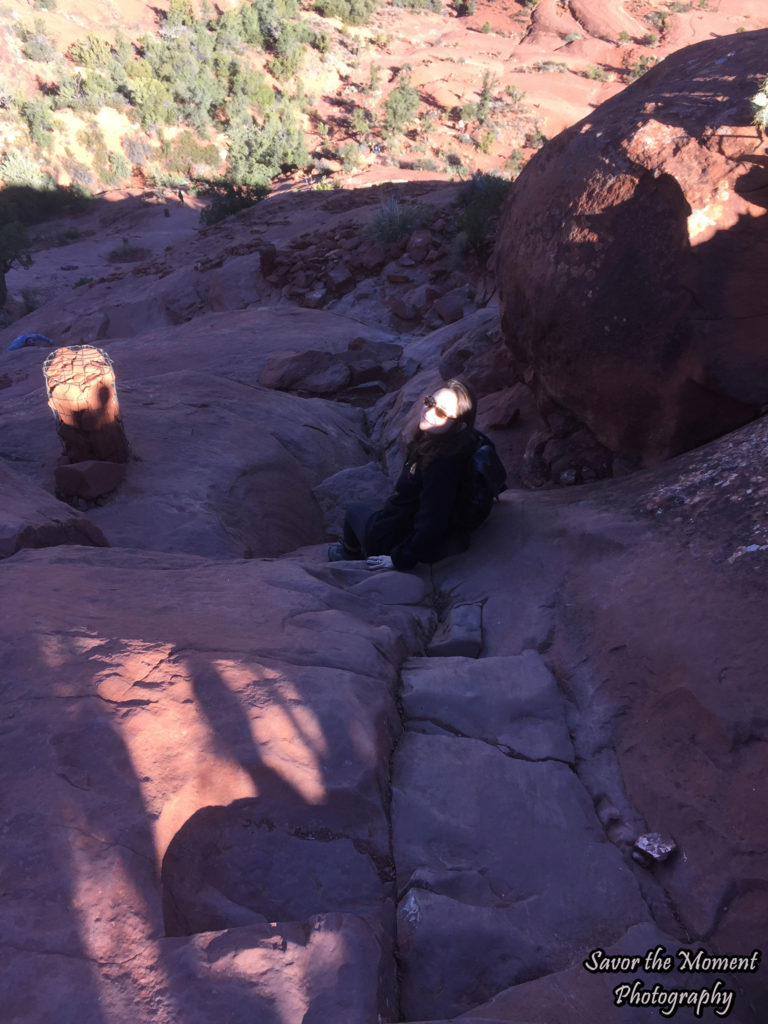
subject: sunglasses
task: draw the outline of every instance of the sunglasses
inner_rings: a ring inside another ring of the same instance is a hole
[[[424,399],[424,406],[429,409],[429,408],[433,409],[437,417],[442,420],[449,418],[449,414],[437,405],[433,396],[426,396]]]

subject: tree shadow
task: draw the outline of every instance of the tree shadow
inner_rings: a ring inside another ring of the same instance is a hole
[[[267,1024],[286,1024],[296,1018],[282,1009],[268,980],[263,991],[250,975],[226,966],[233,949],[252,961],[263,950],[277,979],[286,942],[307,944],[317,925],[273,925],[268,921],[293,920],[303,906],[312,915],[347,911],[362,916],[384,935],[387,900],[380,865],[362,838],[371,828],[366,800],[327,790],[329,764],[350,757],[360,742],[329,685],[340,670],[322,670],[318,681],[312,661],[294,667],[247,650],[225,655],[188,649],[189,637],[168,639],[157,624],[129,635],[121,626],[123,601],[132,604],[130,579],[115,583],[118,605],[80,626],[87,576],[99,569],[75,556],[53,569],[54,581],[32,552],[3,562],[4,583],[28,574],[29,595],[41,586],[34,645],[4,654],[3,703],[19,720],[5,735],[3,790],[25,806],[8,803],[2,818],[14,837],[9,860],[18,867],[8,881],[19,897],[6,908],[11,923],[3,931],[10,959],[0,989],[4,1007],[19,1008],[12,1020],[36,1022],[53,1014],[46,1001],[66,991],[73,1022],[86,1009],[95,1024],[110,1022],[117,991],[124,1006],[161,1008],[177,1021],[202,1006],[256,1016]],[[244,837],[272,836],[266,860],[273,879],[283,878],[283,894],[266,902],[267,915],[217,899],[218,919],[206,918],[206,931],[234,929],[219,960],[210,953],[215,937],[197,936],[206,893],[186,891],[189,906],[179,906],[168,884],[169,866],[205,856],[205,842],[213,842],[222,858],[239,817],[251,831]],[[297,904],[294,892],[314,863],[330,865],[343,853],[338,881],[313,901]],[[20,1001],[17,986],[40,972],[45,961],[51,983]],[[343,907],[338,901],[348,891],[358,892],[358,901]],[[183,589],[164,596],[182,606]]]

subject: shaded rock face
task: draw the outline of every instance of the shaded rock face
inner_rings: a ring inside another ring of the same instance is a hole
[[[765,69],[766,30],[716,39],[676,52],[590,116],[553,140],[520,174],[504,212],[495,254],[505,337],[546,418],[561,408],[585,425],[608,450],[637,463],[651,464],[706,441],[755,417],[768,400],[768,297],[761,282],[768,242],[765,190],[768,180],[768,154],[762,138],[750,124],[749,99]]]
[[[605,832],[630,864],[632,840],[647,830],[673,836],[679,851],[664,862],[633,871],[654,922],[671,940],[666,949],[702,947],[715,954],[750,953],[764,944],[765,894],[768,887],[767,829],[763,813],[768,767],[764,705],[766,642],[762,625],[766,590],[766,417],[651,470],[576,490],[510,494],[472,549],[473,569],[468,575],[461,564],[438,566],[436,582],[458,602],[484,599],[485,645],[480,664],[492,665],[532,647],[540,651],[564,698],[578,777],[590,794]],[[588,984],[576,963],[566,974],[553,973],[514,988],[466,1017],[480,1021],[521,1021],[614,1020],[597,985]],[[726,986],[735,992],[734,1019],[758,1023],[768,1013],[768,986],[763,969],[731,975]],[[408,695],[409,675],[405,675],[407,706],[429,714],[433,729],[438,713],[428,691]],[[505,717],[497,713],[478,735],[500,740]],[[570,1015],[552,1008],[568,991]],[[474,717],[449,718],[462,733]],[[453,706],[456,689],[446,686],[446,707]],[[652,1020],[651,1010],[636,1009],[638,1021]],[[614,948],[632,949],[628,934]]]
[[[72,510],[4,463],[0,461],[0,558],[6,558],[24,548],[35,548],[68,544],[108,546],[108,542],[100,530],[86,517]]]
[[[14,959],[0,982],[4,1020],[46,1021],[66,991],[69,1020],[160,1021],[255,1018],[268,1021],[339,1020],[354,1022],[394,1018],[394,891],[387,816],[387,782],[391,749],[399,727],[394,697],[398,663],[419,648],[431,614],[426,606],[385,604],[352,588],[369,580],[365,569],[335,570],[321,564],[317,550],[306,568],[289,561],[218,562],[147,552],[62,547],[7,558],[3,586],[26,597],[5,609],[2,622],[4,754],[0,767],[4,791],[15,796],[5,807],[3,952]],[[31,983],[51,958],[46,987]]]

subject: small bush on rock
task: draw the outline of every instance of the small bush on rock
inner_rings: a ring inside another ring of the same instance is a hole
[[[327,17],[335,17],[347,24],[358,25],[366,23],[377,9],[379,0],[316,0],[315,9],[321,14]]]
[[[30,60],[48,63],[53,62],[58,55],[53,43],[46,32],[44,22],[40,19],[36,19],[33,28],[21,27],[17,31],[22,43],[22,51],[25,57]]]
[[[766,78],[760,90],[751,99],[753,118],[753,124],[760,129],[764,131],[768,129],[768,78]]]
[[[420,103],[418,91],[410,83],[406,77],[390,94],[385,103],[386,123],[389,130],[394,134],[402,132],[406,125],[415,118]]]
[[[393,198],[382,203],[371,221],[364,231],[365,236],[379,243],[388,244],[396,242],[427,222],[430,213],[422,206],[406,207],[399,204],[397,200]]]

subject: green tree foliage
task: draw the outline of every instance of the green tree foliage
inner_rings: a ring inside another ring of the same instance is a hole
[[[511,183],[494,175],[477,172],[462,187],[460,195],[460,209],[455,222],[454,251],[458,257],[471,253],[482,262],[486,261],[492,249],[495,236],[495,230],[502,204],[508,193]]]
[[[214,224],[231,215],[250,207],[267,196],[270,190],[268,186],[237,186],[227,182],[215,182],[202,192],[213,197],[209,205],[201,211],[200,220],[204,225]]]
[[[359,25],[367,23],[378,7],[378,0],[316,0],[315,9],[324,16],[337,18],[346,24]]]
[[[145,130],[153,129],[164,124],[171,124],[176,122],[178,118],[178,111],[171,92],[163,82],[153,78],[151,73],[137,73],[130,79],[130,101],[135,110],[135,116]]]
[[[285,80],[289,79],[298,73],[303,62],[305,37],[300,26],[293,22],[289,22],[283,25],[282,29],[270,46],[275,55],[269,63],[269,71],[279,80]]]
[[[32,28],[22,26],[17,31],[22,43],[22,52],[27,59],[46,63],[54,61],[58,55],[53,43],[46,32],[44,23],[42,19],[36,19]]]
[[[73,42],[66,54],[74,63],[87,68],[102,69],[106,68],[112,56],[112,49],[106,40],[94,34],[89,34],[82,39]]]
[[[759,91],[751,99],[753,118],[753,124],[764,131],[768,128],[768,77],[763,83]]]
[[[0,194],[3,200],[2,212],[13,219],[8,213],[7,203],[8,199],[7,188],[16,186],[32,190],[44,190],[50,186],[50,179],[42,172],[37,164],[29,155],[18,149],[12,149],[4,155],[0,163],[0,178],[6,187],[6,191]]]
[[[436,13],[440,13],[442,9],[442,4],[441,0],[393,0],[393,5],[397,7],[412,9],[420,9],[432,11]]]
[[[22,102],[19,108],[19,112],[22,118],[27,124],[32,142],[43,149],[50,146],[52,142],[53,125],[50,100],[46,97],[37,96],[29,100]]]
[[[404,78],[397,87],[393,89],[385,103],[386,123],[389,130],[394,134],[402,132],[406,125],[415,118],[419,105],[419,93],[410,83],[408,79]]]
[[[75,110],[82,110],[94,113],[107,106],[119,108],[125,104],[126,98],[123,94],[117,91],[111,78],[96,71],[88,71],[84,73],[76,73],[66,76],[59,84],[57,93],[53,100],[54,109],[69,108]]]
[[[22,224],[18,220],[0,225],[0,309],[4,305],[7,297],[7,288],[5,276],[14,266],[28,267],[31,263],[31,258],[26,251],[28,244],[27,232]]]
[[[166,17],[166,22],[173,25],[188,26],[192,25],[195,20],[195,15],[194,8],[190,0],[170,0],[170,5]]]
[[[351,132],[359,137],[364,137],[367,133],[371,124],[368,113],[363,107],[356,106],[352,112],[349,123]]]
[[[205,30],[198,31],[181,24],[178,30],[158,38],[146,37],[142,40],[144,60],[131,70],[131,99],[141,112],[140,118],[142,125],[185,122],[198,129],[208,125],[226,97],[226,85],[215,75],[212,61],[213,41]],[[170,115],[169,106],[176,109]]]
[[[230,125],[226,180],[235,185],[253,186],[266,185],[273,178],[286,171],[307,166],[310,162],[302,129],[296,121],[290,106],[284,104],[277,108],[272,108],[265,114],[263,124],[241,122]]]

